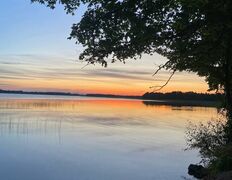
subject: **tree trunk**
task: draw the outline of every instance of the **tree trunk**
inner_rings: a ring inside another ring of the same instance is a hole
[[[231,42],[229,39],[228,41],[226,53],[225,72],[225,83],[224,87],[225,95],[225,106],[227,113],[227,123],[226,132],[228,139],[228,143],[232,143],[232,84],[231,86],[232,78],[232,62],[231,64],[232,58],[231,46]]]
[[[231,88],[227,87],[226,89],[225,87],[225,98],[226,106],[225,106],[227,113],[226,115],[227,119],[227,123],[226,132],[228,140],[228,143],[232,143],[232,103]]]

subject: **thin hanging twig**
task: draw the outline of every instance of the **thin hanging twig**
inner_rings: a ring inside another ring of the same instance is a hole
[[[162,69],[166,67],[169,62],[168,60],[165,64],[158,66],[158,69],[154,72],[152,76],[154,76]]]
[[[164,82],[166,83],[161,86],[151,86],[150,88],[154,89],[153,91],[154,92],[159,91],[165,87],[170,81],[174,75],[176,71],[177,70],[173,70],[173,71],[166,82]],[[157,88],[159,89],[155,89],[153,88]]]

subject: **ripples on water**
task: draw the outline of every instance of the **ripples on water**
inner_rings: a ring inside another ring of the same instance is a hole
[[[179,180],[183,176],[187,177],[186,173],[188,164],[199,162],[196,151],[183,151],[185,144],[184,134],[186,127],[188,121],[196,122],[201,121],[207,121],[216,116],[216,109],[203,107],[179,107],[156,105],[158,106],[147,106],[142,101],[132,100],[123,100],[80,98],[67,98],[40,96],[35,97],[7,98],[5,97],[0,100],[0,154],[1,158],[0,165],[0,179],[9,180],[39,180],[43,179],[48,180],[164,180]]]

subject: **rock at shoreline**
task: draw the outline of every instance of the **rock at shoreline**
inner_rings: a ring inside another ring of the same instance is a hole
[[[232,171],[228,171],[220,173],[216,175],[211,175],[206,168],[205,169],[202,165],[198,165],[190,164],[188,168],[188,174],[198,179],[209,180],[232,180]]]
[[[208,174],[208,173],[207,169],[202,166],[203,165],[198,165],[190,164],[188,168],[188,174],[195,177],[196,178],[201,179],[207,176]]]

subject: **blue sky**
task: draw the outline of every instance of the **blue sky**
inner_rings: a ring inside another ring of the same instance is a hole
[[[162,72],[154,78],[152,74],[159,64],[163,63],[167,60],[159,55],[149,56],[145,55],[140,61],[129,60],[125,65],[120,63],[112,64],[107,68],[104,68],[99,65],[82,68],[86,63],[78,61],[78,55],[82,49],[81,45],[76,45],[74,41],[66,40],[70,33],[72,24],[79,21],[85,9],[84,7],[79,8],[75,16],[67,15],[60,5],[54,11],[37,3],[31,4],[30,0],[1,0],[0,5],[1,9],[0,14],[0,21],[1,25],[0,32],[0,89],[14,89],[48,91],[63,91],[87,93],[101,93],[124,94],[141,94],[150,90],[149,87],[153,85],[162,85],[168,77],[168,72]],[[203,79],[192,74],[182,73],[177,73],[172,82],[162,91],[171,91],[176,90],[206,92],[207,86]]]
[[[1,54],[39,54],[42,52],[45,54],[57,54],[57,52],[64,53],[70,53],[74,46],[73,42],[67,40],[70,30],[72,23],[79,21],[81,16],[83,12],[83,8],[80,8],[78,12],[75,16],[68,15],[64,12],[62,7],[58,7],[56,10],[51,10],[46,7],[36,3],[32,4],[31,5],[30,0],[1,0],[0,4],[1,8],[0,15],[0,21],[2,25],[0,30],[1,42],[0,46]]]

